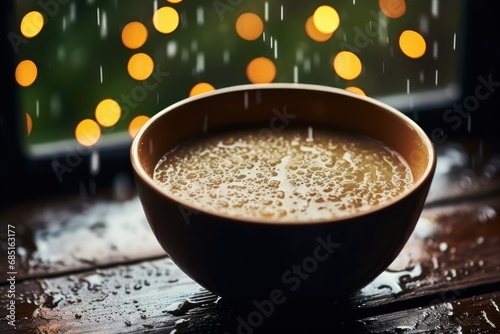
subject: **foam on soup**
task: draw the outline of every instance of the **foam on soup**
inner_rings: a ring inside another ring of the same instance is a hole
[[[283,222],[308,221],[341,217],[368,210],[374,206],[397,196],[414,183],[409,166],[399,154],[381,143],[361,135],[309,127],[291,128],[273,134],[260,128],[228,131],[207,135],[185,142],[163,156],[154,170],[153,180],[173,197],[190,203],[193,207],[244,219]]]

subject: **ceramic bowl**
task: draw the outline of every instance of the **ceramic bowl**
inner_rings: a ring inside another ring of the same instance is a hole
[[[432,143],[424,131],[413,121],[401,112],[376,100],[335,88],[308,84],[277,84],[242,85],[224,88],[183,100],[164,109],[149,120],[134,138],[131,148],[131,160],[141,203],[150,226],[159,243],[177,266],[201,286],[229,301],[254,300],[267,300],[278,305],[286,300],[337,299],[345,297],[368,284],[388,267],[408,240],[422,211],[435,170],[436,158]],[[360,212],[344,217],[305,222],[301,221],[282,223],[236,218],[207,210],[202,203],[195,207],[172,197],[154,183],[152,176],[155,166],[163,155],[180,143],[196,136],[241,126],[255,126],[277,132],[290,124],[312,126],[316,125],[366,135],[383,143],[399,153],[409,164],[415,183],[402,194],[365,212]]]

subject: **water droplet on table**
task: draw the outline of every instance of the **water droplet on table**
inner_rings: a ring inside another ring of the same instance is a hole
[[[361,290],[362,293],[370,295],[373,294],[377,294],[379,290],[386,288],[390,289],[394,295],[403,292],[403,285],[407,282],[416,279],[422,275],[422,269],[421,264],[418,264],[413,267],[408,269],[397,271],[386,270],[381,274],[368,286]]]

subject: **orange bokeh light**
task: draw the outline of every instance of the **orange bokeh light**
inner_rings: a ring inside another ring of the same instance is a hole
[[[205,82],[201,82],[192,87],[189,94],[190,97],[215,90],[214,86],[213,86],[210,84]]]
[[[134,21],[130,22],[123,28],[121,36],[122,41],[125,46],[130,49],[136,49],[144,45],[146,41],[148,36],[148,32],[146,26],[140,22]]]
[[[406,4],[405,0],[379,0],[379,7],[383,14],[390,18],[395,19],[402,17],[405,14],[406,10]]]
[[[426,42],[422,35],[415,31],[411,30],[406,30],[400,35],[399,42],[400,47],[403,53],[407,56],[411,58],[420,58],[425,54],[426,50]]]
[[[28,137],[31,133],[32,129],[32,120],[31,116],[27,113],[25,113],[26,117],[26,121],[27,133]]]
[[[276,67],[274,63],[269,59],[264,57],[259,57],[261,58],[256,58],[251,61],[248,65],[246,71],[247,76],[251,83],[271,83],[274,79],[276,75]]]
[[[96,144],[99,140],[101,136],[101,130],[97,122],[93,120],[89,119],[85,119],[80,122],[77,126],[75,130],[75,138],[81,145],[86,146],[92,146]]]
[[[359,76],[362,70],[362,64],[359,58],[353,53],[349,51],[341,51],[335,56],[333,64],[334,69],[337,74],[342,78],[346,80],[353,80]]]
[[[174,8],[170,7],[162,7],[157,10],[153,15],[153,24],[156,29],[161,33],[167,34],[172,32],[178,27],[180,19],[178,12]]]
[[[137,80],[144,80],[148,78],[152,73],[154,69],[154,63],[151,57],[145,53],[137,53],[132,56],[129,61],[127,68],[129,75],[133,78]]]
[[[325,34],[333,33],[338,27],[340,23],[340,18],[338,13],[332,6],[323,5],[318,7],[315,11],[313,15],[313,22],[317,30]]]
[[[33,61],[29,60],[25,60],[20,62],[16,68],[15,73],[15,78],[18,84],[24,87],[27,87],[33,84],[36,79],[38,74],[38,70],[36,65]]]
[[[22,35],[28,38],[32,38],[39,34],[42,29],[44,25],[44,17],[40,12],[36,11],[31,11],[24,16],[21,21],[20,28]]]
[[[359,95],[366,96],[366,94],[361,88],[353,86],[348,86],[350,87],[346,87],[345,90],[355,93]]]
[[[115,100],[111,99],[103,99],[97,106],[95,112],[95,116],[97,121],[101,126],[108,127],[114,126],[120,118],[121,114],[121,108],[119,104]]]
[[[253,13],[244,13],[239,16],[236,22],[235,28],[238,35],[242,38],[249,41],[257,39],[262,34],[264,25],[260,17]]]
[[[307,20],[306,22],[305,29],[308,36],[315,41],[320,42],[324,42],[331,38],[332,34],[333,36],[333,32],[331,33],[324,33],[318,30],[314,24],[313,20],[313,16],[310,16]]]
[[[133,139],[139,131],[150,118],[148,116],[140,115],[138,116],[136,116],[130,123],[128,129],[129,134]]]

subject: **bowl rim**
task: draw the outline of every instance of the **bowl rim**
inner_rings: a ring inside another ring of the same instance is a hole
[[[193,212],[201,212],[207,215],[243,223],[273,225],[306,225],[330,223],[350,220],[370,215],[378,211],[383,210],[408,197],[415,192],[433,177],[436,166],[436,151],[430,138],[420,126],[408,116],[395,108],[374,98],[354,93],[341,88],[316,84],[296,83],[267,83],[263,84],[243,84],[230,86],[182,99],[162,109],[150,118],[141,128],[133,138],[130,149],[130,157],[133,169],[138,177],[159,194]],[[429,160],[426,167],[419,180],[396,196],[365,211],[360,211],[343,216],[306,220],[282,221],[270,219],[254,219],[234,216],[205,209],[202,205],[196,206],[184,200],[173,197],[166,191],[160,188],[147,173],[141,164],[138,153],[140,148],[139,144],[143,135],[152,124],[169,112],[181,106],[197,100],[208,98],[212,96],[234,92],[254,90],[271,90],[269,89],[302,90],[311,90],[344,95],[376,105],[395,115],[413,129],[423,141],[429,153]]]

